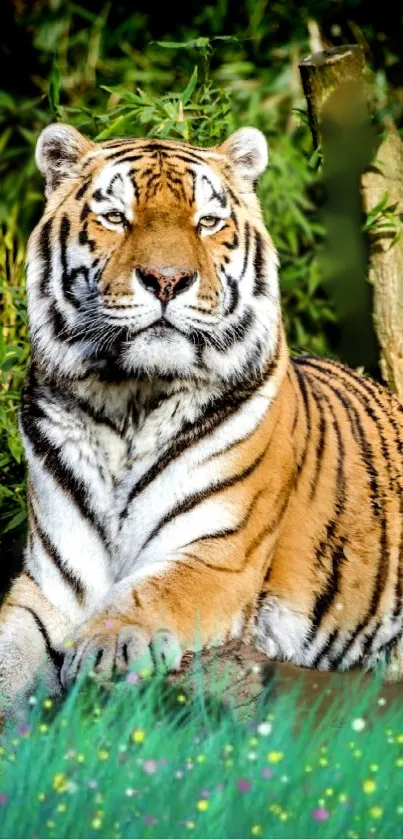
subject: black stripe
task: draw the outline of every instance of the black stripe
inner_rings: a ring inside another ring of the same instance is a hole
[[[236,207],[241,205],[241,203],[237,196],[228,184],[227,183],[226,188],[226,189],[232,200]]]
[[[68,322],[63,312],[60,311],[56,303],[53,299],[48,309],[49,322],[54,336],[64,343],[70,345],[82,340],[82,334],[75,336],[71,330]]]
[[[330,558],[331,566],[330,573],[327,573],[326,585],[324,589],[316,598],[312,612],[312,622],[310,628],[310,639],[314,640],[317,635],[318,630],[325,616],[329,611],[336,597],[340,591],[340,585],[342,577],[341,572],[342,565],[346,560],[344,549],[347,539],[343,537],[339,539],[337,545],[332,549]],[[335,523],[332,520],[331,527]]]
[[[81,480],[76,477],[60,456],[60,449],[51,445],[46,435],[40,428],[40,420],[50,421],[36,400],[35,385],[30,381],[23,392],[23,400],[20,415],[20,419],[23,430],[33,448],[35,454],[59,485],[62,491],[68,495],[73,500],[83,517],[90,522],[106,547],[108,543],[107,534],[104,526],[96,515],[88,500],[87,489]]]
[[[78,190],[75,195],[75,199],[78,201],[82,199],[84,197],[85,193],[90,185],[92,181],[92,177],[87,177],[83,182],[82,184]]]
[[[34,530],[40,541],[44,550],[49,558],[57,568],[63,580],[73,591],[79,603],[82,604],[84,600],[85,592],[82,582],[73,574],[65,564],[59,552],[47,533],[43,530],[39,522],[33,506],[28,495],[28,502],[30,513],[32,517]]]
[[[312,479],[309,495],[309,500],[313,502],[318,486],[319,477],[323,464],[323,456],[325,448],[326,430],[326,418],[322,403],[323,397],[321,393],[316,391],[315,387],[312,387],[311,393],[319,413],[319,440],[316,446],[315,453],[316,458],[314,475]],[[327,406],[329,408],[329,402]]]
[[[382,653],[386,653],[386,656],[393,652],[397,645],[403,638],[403,627],[399,627],[395,632],[389,640],[381,645],[378,649],[374,651],[374,654]]]
[[[369,631],[365,638],[361,651],[363,662],[366,658],[369,653],[370,653],[372,645],[374,642],[379,629],[382,627],[382,619],[378,618],[373,627],[371,631]]]
[[[267,289],[267,282],[265,274],[266,263],[264,257],[264,242],[263,237],[260,232],[256,230],[255,233],[255,252],[253,261],[254,263],[255,275],[253,293],[254,296],[261,296],[265,294]]]
[[[127,516],[131,502],[140,495],[167,466],[187,449],[198,444],[200,440],[213,434],[215,430],[238,411],[274,373],[277,366],[279,351],[279,344],[277,345],[276,354],[267,367],[263,376],[251,381],[247,386],[224,392],[222,396],[213,402],[206,405],[202,414],[195,422],[186,422],[179,433],[175,442],[150,468],[131,489],[124,508],[120,514],[121,523]]]
[[[248,221],[246,221],[244,231],[245,236],[244,247],[244,256],[242,268],[241,273],[238,279],[238,283],[242,280],[246,272],[249,258],[250,248],[250,226]]]
[[[141,551],[159,534],[162,529],[172,521],[179,516],[189,512],[204,501],[221,492],[234,486],[249,477],[256,470],[263,460],[270,444],[270,441],[265,448],[254,460],[250,465],[240,472],[215,484],[207,486],[203,489],[192,494],[182,502],[178,504],[168,513],[163,517],[153,529],[141,547]]]
[[[56,651],[52,646],[50,637],[44,624],[35,611],[30,607],[12,602],[11,601],[10,606],[21,609],[29,613],[34,620],[38,630],[43,638],[45,645],[46,653],[51,660],[57,671],[58,675],[64,659],[64,654]]]
[[[40,293],[45,296],[49,291],[51,272],[51,242],[52,220],[48,219],[43,225],[40,232],[38,245],[39,247],[39,256],[42,262],[42,276],[40,286]]]
[[[219,353],[225,354],[234,344],[242,342],[254,326],[255,320],[255,316],[253,310],[248,306],[237,322],[225,328],[221,334],[217,337],[212,334],[203,336],[205,345],[214,347]]]
[[[280,506],[273,519],[265,525],[252,541],[245,552],[246,559],[249,559],[252,554],[258,549],[267,536],[271,534],[279,525],[283,517],[289,501],[291,491],[294,485],[295,480],[295,476],[293,473],[281,490],[277,499],[273,502],[272,506],[275,506],[279,502]],[[267,582],[267,575],[265,578],[265,582]]]
[[[323,662],[325,658],[328,654],[338,637],[339,633],[339,629],[333,629],[316,655],[313,661],[309,666],[313,669],[318,669],[319,665]]]
[[[206,183],[211,191],[211,196],[209,200],[217,200],[221,207],[225,208],[227,205],[227,199],[225,191],[219,192],[217,191],[207,175],[202,175],[201,179],[202,183]]]
[[[219,531],[210,532],[187,543],[182,547],[185,548],[191,545],[197,545],[202,542],[210,540],[215,540],[226,539],[230,536],[236,536],[246,528],[248,524],[253,511],[261,496],[268,491],[267,487],[259,490],[254,496],[244,516],[238,524],[233,527],[226,528]]]
[[[71,292],[70,281],[71,279],[67,264],[67,243],[70,232],[71,226],[70,222],[67,216],[63,215],[60,228],[60,246],[61,252],[62,274],[62,286],[64,298],[69,301],[71,301]]]
[[[304,375],[294,363],[294,368],[296,375],[300,394],[302,397],[304,409],[306,425],[304,450],[303,448],[302,456],[299,462],[297,462],[297,469],[299,474],[301,473],[307,457],[309,444],[311,437],[311,412],[309,403],[309,399],[307,387]]]
[[[225,310],[224,315],[226,317],[233,314],[238,305],[239,301],[239,292],[237,282],[225,272],[225,269],[222,269],[226,279],[228,288],[230,292],[230,299],[228,305]]]

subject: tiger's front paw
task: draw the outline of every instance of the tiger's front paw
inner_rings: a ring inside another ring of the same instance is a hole
[[[152,672],[156,669],[162,669],[168,672],[179,669],[182,656],[182,649],[175,635],[167,630],[159,630],[152,636],[138,626],[128,625],[121,628],[118,633],[110,632],[99,633],[92,636],[88,634],[77,639],[66,652],[60,676],[62,684],[66,687],[82,673],[87,670],[92,669],[97,676],[107,679],[111,677],[114,672],[121,674],[130,669]]]

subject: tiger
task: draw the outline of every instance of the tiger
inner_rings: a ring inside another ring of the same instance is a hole
[[[42,678],[50,694],[66,690],[89,666],[100,679],[127,672],[140,661],[147,671],[179,669],[183,652],[218,646],[232,639],[248,639],[269,658],[319,670],[384,667],[386,678],[397,678],[403,670],[403,406],[387,388],[337,362],[303,354],[292,356],[287,346],[280,302],[278,255],[264,221],[256,184],[268,165],[268,146],[262,131],[243,126],[213,148],[157,137],[92,141],[70,126],[58,122],[43,129],[36,146],[36,163],[45,180],[46,209],[29,239],[27,255],[28,310],[32,353],[19,416],[27,463],[28,535],[21,573],[13,581],[0,611],[0,690],[7,703],[27,694]]]

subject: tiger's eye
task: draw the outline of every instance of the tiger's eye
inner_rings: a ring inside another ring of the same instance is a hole
[[[220,219],[211,215],[200,218],[199,222],[199,226],[207,229],[211,229],[216,226]]]
[[[111,211],[104,214],[103,218],[111,224],[117,225],[125,223],[125,218],[124,214],[118,211]]]

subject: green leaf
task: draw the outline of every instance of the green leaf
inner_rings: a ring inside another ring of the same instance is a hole
[[[61,77],[58,59],[55,57],[49,79],[48,96],[49,103],[52,110],[56,115],[58,114],[60,102]]]
[[[192,74],[188,84],[185,89],[181,97],[183,105],[186,105],[190,99],[196,87],[198,76],[198,70],[197,66],[195,66]]]
[[[3,533],[9,532],[16,529],[22,525],[26,520],[26,510],[21,510],[15,514],[11,519],[6,526],[2,528]]]

